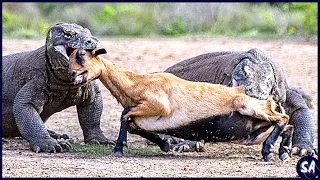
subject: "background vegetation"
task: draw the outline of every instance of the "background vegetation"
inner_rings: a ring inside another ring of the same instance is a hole
[[[317,3],[296,3],[290,3],[3,3],[2,16],[2,23],[3,29],[2,34],[4,37],[25,38],[44,38],[49,27],[58,22],[76,23],[81,25],[90,29],[95,36],[141,36],[145,37],[156,36],[170,36],[203,34],[210,35],[264,37],[296,37],[317,38],[318,28],[318,10]]]

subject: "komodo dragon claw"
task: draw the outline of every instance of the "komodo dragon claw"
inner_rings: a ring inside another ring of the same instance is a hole
[[[41,140],[37,142],[31,143],[30,146],[31,150],[37,153],[42,152],[56,153],[57,152],[67,152],[71,150],[72,148],[72,146],[68,141],[64,140],[59,140],[51,139],[51,138],[49,139]]]

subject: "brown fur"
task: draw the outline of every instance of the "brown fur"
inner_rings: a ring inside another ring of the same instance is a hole
[[[157,73],[142,75],[135,73],[121,70],[117,67],[107,60],[99,56],[100,49],[89,52],[81,49],[76,51],[70,56],[69,69],[77,75],[86,74],[87,80],[92,80],[98,77],[123,107],[135,106],[124,116],[127,118],[133,118],[136,124],[147,130],[158,130],[183,125],[202,118],[230,113],[238,110],[241,114],[251,116],[268,121],[277,121],[281,123],[287,123],[288,117],[281,107],[282,113],[280,113],[275,110],[277,106],[271,97],[267,100],[259,100],[246,95],[242,87],[228,87],[223,85],[200,82],[187,81],[169,73]],[[83,64],[79,65],[76,61],[76,53],[79,51]]]

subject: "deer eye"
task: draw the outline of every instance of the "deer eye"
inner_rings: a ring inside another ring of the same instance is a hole
[[[85,52],[80,52],[80,55],[83,56],[85,55]]]

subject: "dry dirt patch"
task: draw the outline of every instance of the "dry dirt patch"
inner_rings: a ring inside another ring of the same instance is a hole
[[[49,154],[45,153],[35,154],[30,151],[26,143],[19,139],[5,139],[8,141],[2,143],[2,177],[9,177],[297,177],[295,166],[300,157],[293,157],[287,162],[281,162],[277,157],[278,141],[275,147],[275,159],[270,162],[263,162],[260,155],[261,145],[247,146],[229,143],[207,143],[205,147],[207,151],[202,153],[186,153],[180,154],[174,153],[154,155],[138,155],[128,154],[120,158],[113,157],[108,154],[104,155],[92,155],[81,153],[72,153]],[[315,126],[318,120],[317,113],[318,104],[317,99],[318,88],[317,79],[317,58],[318,48],[316,43],[297,41],[223,37],[185,37],[181,38],[110,38],[102,40],[102,44],[108,52],[105,57],[120,67],[128,70],[145,74],[164,70],[168,67],[180,61],[200,54],[218,51],[239,51],[257,47],[271,54],[276,61],[282,66],[286,74],[288,83],[293,86],[300,87],[313,96],[315,109],[311,110]],[[104,110],[102,115],[101,124],[102,129],[108,138],[115,140],[120,126],[119,118],[122,108],[104,87],[100,84],[104,100]],[[77,118],[75,107],[71,107],[52,116],[46,124],[51,129],[63,133],[67,133],[74,139],[83,140],[82,133]],[[44,44],[45,40],[21,40],[3,39],[3,55],[35,49]],[[129,134],[128,139],[130,148],[141,146],[145,146],[145,140],[138,136]],[[318,137],[316,134],[316,145]]]

